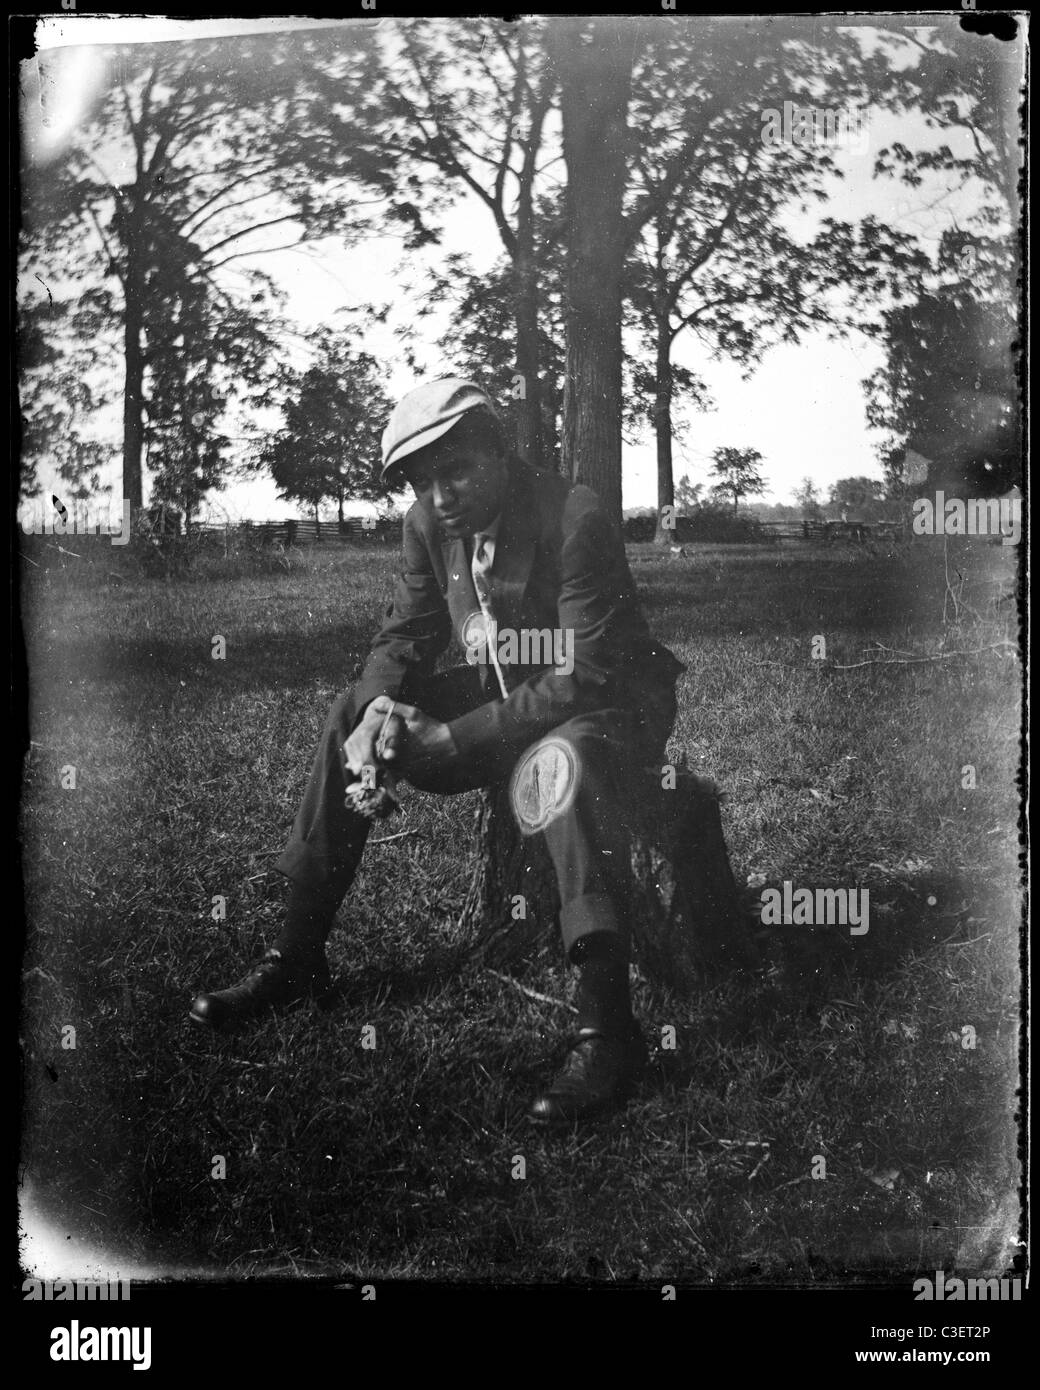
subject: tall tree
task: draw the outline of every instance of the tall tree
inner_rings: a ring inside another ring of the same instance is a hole
[[[959,486],[978,496],[1004,491],[1022,479],[1022,441],[1015,355],[1017,327],[1012,306],[1005,301],[980,302],[940,290],[886,315],[886,360],[866,382],[868,423],[886,432],[881,453],[910,448],[932,463],[930,485]]]
[[[438,371],[446,368],[480,382],[499,404],[505,426],[520,448],[525,435],[524,419],[531,409],[527,375],[517,372],[515,342],[515,284],[511,263],[504,257],[488,270],[476,270],[468,253],[452,252],[430,267],[424,287],[411,290],[417,304],[413,315],[396,329],[410,367],[423,374],[427,364],[419,360],[418,337],[436,312],[447,308],[450,326],[437,342],[441,355]],[[545,231],[538,234],[545,251],[539,266],[539,310],[537,318],[539,377],[537,403],[541,414],[539,455],[543,466],[559,470],[565,343],[562,295],[562,255],[560,238]]]
[[[379,178],[386,177],[385,159],[415,200],[408,211],[418,228],[446,198],[447,179],[480,200],[491,214],[510,260],[514,307],[540,304],[542,254],[528,261],[533,273],[524,276],[517,230],[523,218],[530,244],[545,250],[537,226],[538,187],[555,152],[551,102],[558,86],[568,187],[566,210],[568,355],[563,456],[566,471],[599,487],[614,514],[620,516],[621,319],[615,286],[621,259],[642,235],[701,190],[700,243],[685,263],[697,269],[704,247],[723,246],[751,205],[782,213],[785,202],[816,199],[831,162],[818,148],[773,155],[753,189],[741,189],[741,159],[761,143],[764,97],[841,105],[897,102],[901,91],[899,69],[839,25],[817,24],[809,41],[803,21],[778,21],[751,43],[744,27],[728,22],[701,26],[687,40],[672,26],[603,19],[523,22],[506,30],[394,22],[351,98],[341,99],[339,78],[331,77],[346,140],[372,156]],[[802,249],[790,237],[781,245],[782,222],[767,242],[762,275],[747,299],[754,309],[734,332],[752,341],[771,313],[782,335],[805,303],[824,321],[829,287],[845,281],[841,270],[872,271],[898,243],[878,227],[821,234],[813,252],[823,285],[815,290],[807,273],[778,278],[775,270]],[[545,373],[524,376],[520,423],[529,433],[544,416],[538,402]],[[522,360],[540,360],[535,310],[527,314],[528,333],[515,321]],[[635,154],[652,149],[651,177],[639,179]],[[668,334],[699,304],[693,304],[669,323]],[[670,373],[657,373],[662,393],[672,388]],[[424,179],[431,167],[446,178]],[[764,292],[781,280],[771,302]],[[548,157],[539,163],[536,141]]]
[[[732,499],[734,512],[737,513],[740,497],[759,494],[765,490],[765,482],[758,468],[764,458],[756,449],[722,446],[713,451],[711,473],[718,480],[713,489],[716,494]]]
[[[692,331],[712,354],[736,361],[749,373],[774,342],[797,342],[809,331],[822,329],[837,337],[862,324],[866,305],[885,306],[894,294],[909,294],[927,263],[910,237],[868,219],[858,226],[824,218],[816,235],[792,234],[791,216],[811,202],[822,203],[839,187],[838,147],[819,140],[766,140],[764,118],[795,102],[855,113],[878,88],[879,77],[852,33],[821,29],[810,44],[781,30],[752,41],[730,22],[708,22],[648,43],[633,84],[632,117],[641,135],[632,160],[630,204],[634,211],[647,203],[655,209],[636,241],[628,270],[630,303],[647,359],[654,359],[654,413],[658,469],[658,542],[667,540],[666,509],[672,502],[672,398],[677,380],[673,351],[681,335]]]
[[[47,159],[40,136],[26,140],[24,170],[26,287],[36,278],[68,287],[67,310],[85,294],[119,327],[123,374],[123,493],[133,507],[140,507],[147,415],[171,336],[164,312],[170,301],[204,297],[229,311],[246,305],[259,331],[265,312],[277,306],[273,285],[252,258],[336,233],[349,236],[360,230],[357,208],[329,191],[343,175],[343,155],[329,138],[326,116],[314,86],[313,42],[305,32],[279,36],[92,49],[101,95],[59,158]],[[173,335],[173,350],[233,379],[244,362],[220,363],[220,344],[208,338],[191,342]],[[48,55],[38,55],[44,84],[62,76],[48,71]],[[268,358],[277,346],[268,338]]]
[[[567,474],[597,491],[617,524],[622,518],[622,311],[624,264],[632,235],[624,214],[629,146],[628,111],[636,51],[643,40],[642,27],[624,19],[560,19],[549,29],[550,43],[560,81],[563,152],[567,167],[566,214],[566,369],[564,395],[563,466]]]
[[[805,476],[794,493],[795,500],[803,515],[808,518],[819,518],[822,514],[821,500],[817,491],[816,486],[811,478]]]
[[[257,464],[268,467],[282,497],[310,505],[317,521],[320,504],[329,499],[336,500],[340,525],[344,519],[344,502],[349,499],[375,500],[390,495],[379,479],[381,431],[392,406],[383,388],[384,368],[372,355],[356,348],[349,339],[329,328],[320,334],[315,344],[313,362],[304,371],[286,371],[283,380],[283,423],[266,438],[257,456]]]
[[[1021,273],[1022,188],[1026,38],[1024,24],[1009,15],[1002,19],[1008,32],[1000,38],[976,31],[970,14],[961,19],[937,16],[926,28],[880,28],[880,45],[905,71],[908,104],[921,110],[929,127],[949,138],[926,149],[911,149],[899,141],[878,155],[877,168],[915,189],[940,176],[952,193],[963,192],[972,202],[942,234],[933,272],[912,302],[885,315],[886,362],[865,384],[870,422],[885,431],[878,452],[884,465],[908,449],[933,463],[931,484],[955,485],[982,494],[1005,490],[1021,478],[1024,438],[1022,363],[1023,288]]]
[[[276,376],[279,357],[273,324],[266,315],[258,318],[255,306],[242,307],[228,296],[213,296],[207,285],[188,273],[177,273],[173,256],[186,251],[181,239],[172,233],[166,241],[166,265],[147,284],[148,398],[144,416],[144,460],[152,474],[152,501],[171,505],[184,514],[187,529],[209,490],[223,490],[235,461],[229,418],[233,397],[245,404],[263,402]]]
[[[837,480],[830,486],[829,501],[832,507],[853,513],[850,520],[870,520],[879,513],[885,490],[884,483],[880,480],[864,476],[856,476]]]
[[[779,218],[785,197],[801,212],[823,195],[818,180],[833,167],[826,151],[815,148],[780,157],[749,190],[748,158],[763,141],[764,95],[801,98],[811,105],[898,106],[908,88],[897,65],[836,23],[816,23],[808,36],[804,20],[776,19],[750,43],[745,28],[730,21],[698,27],[689,42],[711,58],[682,79],[667,51],[682,44],[673,25],[652,29],[641,21],[561,20],[548,31],[560,83],[564,149],[568,173],[568,356],[564,467],[597,486],[615,517],[620,515],[620,448],[618,264],[648,228],[653,229],[651,258],[663,272],[650,278],[649,298],[659,340],[672,334],[674,324],[660,311],[675,286],[672,274],[664,273],[666,250],[679,229],[668,220],[703,184],[710,193],[701,211],[700,250],[677,258],[681,276],[730,243],[729,234],[755,201],[773,209],[772,199],[758,195],[778,185],[777,223],[767,224],[761,277],[745,300],[750,311],[731,325],[720,322],[716,351],[754,336],[756,323],[775,321],[780,338],[794,336],[796,320],[834,322],[834,306],[826,304],[829,290],[845,286],[841,269],[866,252],[871,274],[856,277],[866,298],[902,292],[900,281],[912,257],[907,241],[874,221],[855,229],[832,221],[820,233],[811,261],[820,283],[814,284]],[[711,305],[723,319],[744,268],[738,255],[736,277]],[[639,151],[653,150],[638,178]],[[661,472],[667,490],[667,449],[662,447]],[[670,374],[661,371],[662,391],[667,395]],[[657,418],[666,418],[668,401],[662,398]],[[781,273],[790,259],[793,269],[790,282]]]
[[[1025,25],[1008,15],[1008,25],[1016,31],[1013,37],[998,38],[974,31],[970,16],[936,16],[928,26],[902,25],[880,19],[878,37],[882,51],[900,71],[903,108],[919,110],[930,128],[955,138],[937,146],[913,149],[898,141],[878,154],[877,168],[916,189],[930,174],[941,173],[953,188],[982,188],[985,192],[971,221],[999,237],[1002,225],[1009,227],[1009,288],[1013,288],[1017,277],[1023,160],[1026,41]]]
[[[463,190],[486,209],[508,259],[514,373],[522,379],[524,394],[515,396],[518,451],[536,466],[544,461],[545,448],[540,315],[540,278],[544,249],[538,234],[537,195],[552,153],[543,156],[547,122],[553,103],[557,76],[543,49],[546,21],[527,15],[521,24],[460,24],[454,19],[396,20],[381,26],[379,41],[345,90],[335,55],[339,36],[327,34],[322,41],[330,61],[325,76],[333,119],[357,172],[381,189],[388,176],[408,197],[398,208],[420,238],[435,240],[440,234],[428,225]]]
[[[27,498],[35,494],[42,483],[39,470],[46,469],[64,494],[78,500],[98,496],[102,489],[101,473],[110,453],[103,441],[96,437],[97,414],[111,404],[111,394],[94,372],[90,344],[96,332],[103,331],[99,316],[89,304],[57,305],[45,299],[19,305],[17,356],[20,374],[20,424],[21,468],[19,476],[19,494]],[[74,350],[61,352],[52,337],[59,330],[67,314],[83,337]]]
[[[704,486],[704,482],[694,483],[688,474],[679,478],[675,485],[674,492],[675,505],[685,514],[697,510],[702,504],[702,497]]]

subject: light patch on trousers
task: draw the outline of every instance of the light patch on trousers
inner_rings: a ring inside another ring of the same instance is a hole
[[[558,736],[550,735],[526,750],[514,769],[510,782],[510,802],[521,834],[528,836],[542,831],[570,808],[576,796],[580,779],[580,765],[576,750],[569,742]]]

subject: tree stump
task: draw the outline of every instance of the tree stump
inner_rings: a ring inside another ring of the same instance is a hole
[[[723,835],[717,787],[710,779],[678,766],[674,788],[663,788],[661,768],[647,768],[638,777],[630,809],[633,947],[635,960],[645,978],[683,991],[705,983],[723,971],[752,964],[754,952]],[[512,812],[507,785],[482,791],[475,821],[479,848],[458,929],[472,944],[472,954],[487,965],[519,974],[547,957],[562,955],[557,918],[559,900],[551,861],[541,835],[521,836]]]

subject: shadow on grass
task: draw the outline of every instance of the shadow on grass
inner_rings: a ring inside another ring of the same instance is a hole
[[[358,1003],[371,1007],[388,1005],[399,1007],[421,1000],[458,978],[467,968],[465,949],[445,944],[433,944],[417,959],[406,965],[388,964],[384,961],[374,962],[351,971],[334,971],[333,991],[328,1001],[329,1009],[345,1009]]]
[[[845,1002],[854,992],[875,1003],[901,972],[936,949],[970,945],[990,937],[1009,963],[1014,958],[1014,909],[999,901],[997,893],[957,875],[936,873],[921,876],[913,883],[882,878],[860,884],[870,891],[871,912],[870,931],[854,938],[847,926],[801,925],[763,926],[757,918],[760,888],[744,895],[750,948],[758,963],[747,972],[719,972],[706,977],[703,990],[685,1000],[670,994],[669,1001],[695,1009],[699,1029],[716,1044],[781,1045],[785,1038],[803,1034],[808,1020],[815,1022],[832,1001]],[[699,1077],[699,1065],[682,1050],[659,1052],[658,1071],[663,1084],[681,1088]],[[987,930],[991,923],[1000,925],[998,931]]]
[[[223,598],[229,614],[223,624],[213,612],[198,615],[198,633],[173,636],[139,630],[133,635],[104,632],[104,624],[66,623],[45,631],[46,606],[26,606],[28,658],[36,691],[51,695],[71,680],[132,690],[144,681],[171,682],[202,678],[233,691],[296,689],[318,682],[346,680],[353,664],[365,658],[390,589],[347,622],[327,594],[312,601],[313,615],[301,598],[299,630],[266,632],[255,626],[262,616],[244,592]],[[774,569],[766,557],[754,556],[741,566],[727,568],[724,582],[717,582],[711,565],[661,569],[636,565],[640,599],[656,635],[665,643],[687,639],[690,628],[710,630],[714,639],[740,636],[750,644],[759,636],[813,634],[825,619],[829,630],[868,631],[909,615],[909,602],[932,611],[944,590],[940,573],[917,567],[910,591],[904,565],[858,564],[855,584],[849,585],[847,567],[816,559]],[[212,639],[216,630],[227,638],[227,659],[212,660]],[[276,590],[266,597],[276,603],[292,597]],[[167,620],[158,610],[152,617],[157,628]],[[98,594],[99,609],[111,600]]]
[[[640,601],[657,635],[667,643],[677,624],[708,625],[713,636],[739,635],[748,639],[781,631],[794,635],[814,632],[823,620],[828,630],[865,631],[911,620],[915,612],[934,616],[941,612],[945,580],[939,567],[915,565],[909,572],[906,561],[854,557],[855,584],[849,584],[850,561],[818,556],[778,565],[766,555],[754,555],[737,564],[708,561],[688,568],[635,567]]]
[[[207,681],[206,686],[243,694],[260,690],[290,691],[332,681],[347,684],[354,666],[367,652],[375,624],[339,624],[313,632],[285,634],[251,633],[238,637],[228,631],[226,660],[212,659],[212,634],[208,631],[195,638],[110,637],[106,639],[67,634],[57,643],[30,649],[30,665],[36,690],[45,697],[56,698],[70,679],[127,691],[128,695],[149,684],[174,687],[187,678]]]

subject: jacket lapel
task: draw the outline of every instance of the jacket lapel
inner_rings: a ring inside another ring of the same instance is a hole
[[[537,542],[538,515],[536,502],[524,464],[510,462],[508,482],[489,580],[492,606],[499,628],[520,628],[524,595],[530,578]],[[465,538],[451,538],[439,532],[441,556],[446,577],[446,596],[453,628],[461,642],[467,621],[480,611],[472,578],[471,557]],[[485,689],[497,695],[498,689],[489,666],[481,665],[480,673]],[[515,680],[506,676],[511,688]]]
[[[494,561],[489,578],[492,603],[499,627],[519,627],[524,594],[529,581],[537,542],[538,521],[536,503],[524,466],[510,462],[508,483],[502,509],[502,518],[496,540]],[[472,580],[471,563],[465,539],[449,537],[440,532],[440,547],[446,574],[446,595],[455,631],[460,633],[466,620],[479,606]]]
[[[466,620],[479,606],[473,586],[470,564],[464,538],[447,537],[442,534],[440,543],[447,577],[446,590],[447,601],[454,631],[461,636]]]
[[[519,628],[524,594],[529,581],[536,547],[538,519],[536,504],[525,467],[511,463],[509,483],[496,544],[494,561],[490,575],[492,601],[496,618],[500,627]]]

